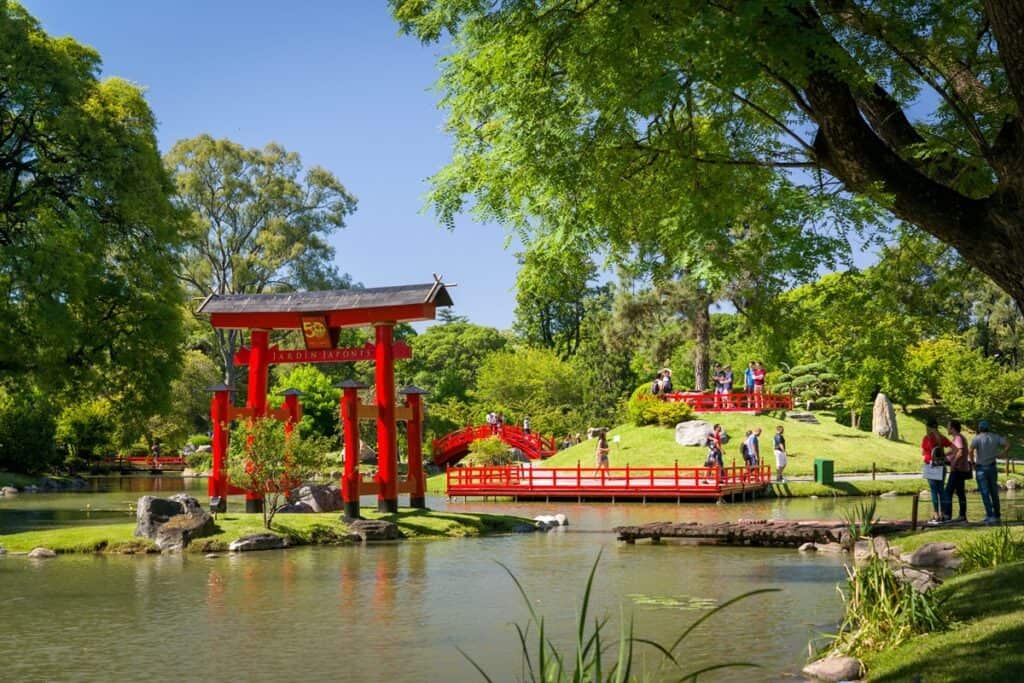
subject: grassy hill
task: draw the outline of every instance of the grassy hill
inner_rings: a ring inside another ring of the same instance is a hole
[[[739,445],[747,429],[762,427],[761,448],[768,464],[775,465],[771,452],[771,440],[777,425],[784,425],[789,455],[788,475],[812,475],[816,458],[832,459],[836,474],[871,472],[873,462],[879,472],[918,472],[921,465],[919,444],[925,432],[924,421],[897,412],[902,441],[892,442],[872,434],[839,424],[825,413],[816,415],[821,423],[816,425],[762,416],[708,413],[695,415],[696,419],[721,424],[731,438],[724,448],[727,465],[734,459],[740,464]],[[656,426],[637,427],[630,425],[619,425],[609,432],[610,437],[620,436],[619,443],[611,443],[610,463],[613,468],[628,465],[639,467],[670,466],[678,460],[680,466],[692,467],[702,465],[706,456],[705,447],[682,447],[674,442],[674,429]],[[543,463],[548,467],[575,467],[577,460],[588,466],[593,464],[596,441],[587,441],[560,452]]]

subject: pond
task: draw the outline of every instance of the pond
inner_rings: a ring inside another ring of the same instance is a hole
[[[757,595],[728,608],[695,630],[679,648],[685,670],[716,662],[751,661],[762,669],[725,670],[705,680],[781,681],[798,672],[807,657],[807,641],[833,629],[842,609],[836,586],[845,576],[841,557],[801,555],[791,550],[730,548],[686,545],[618,544],[609,529],[618,524],[660,520],[734,520],[740,517],[829,518],[847,503],[830,499],[756,502],[752,504],[448,504],[442,498],[428,501],[436,509],[534,514],[564,512],[572,525],[546,533],[471,539],[426,540],[348,548],[304,548],[242,555],[68,556],[46,562],[14,557],[0,558],[0,599],[5,627],[0,652],[5,679],[98,680],[207,678],[213,681],[241,674],[250,679],[332,675],[354,681],[473,681],[482,679],[459,649],[475,659],[496,681],[522,679],[521,658],[514,623],[525,625],[529,615],[515,586],[499,561],[517,576],[553,639],[569,648],[587,573],[600,552],[591,616],[610,616],[607,637],[617,636],[621,617],[634,622],[636,635],[668,644],[709,607],[756,588],[780,588],[780,592]],[[91,493],[39,495],[0,499],[0,529],[50,526],[72,519],[91,524],[126,518],[144,483],[97,481]],[[176,485],[203,495],[203,483],[168,479],[148,484],[165,495]],[[905,517],[909,512],[909,498],[883,500],[882,516]],[[647,652],[647,669],[654,670],[659,659]]]

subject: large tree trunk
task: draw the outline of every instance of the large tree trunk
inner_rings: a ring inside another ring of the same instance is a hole
[[[710,341],[711,337],[710,298],[705,290],[700,290],[697,295],[691,315],[693,338],[695,343],[694,350],[694,386],[699,392],[708,389],[708,380],[710,368]]]

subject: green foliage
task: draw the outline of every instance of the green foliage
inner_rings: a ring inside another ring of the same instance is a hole
[[[283,423],[269,418],[258,418],[250,424],[239,424],[232,432],[229,443],[228,472],[231,482],[248,490],[261,493],[264,497],[263,520],[268,530],[284,494],[296,485],[322,469],[324,455],[328,449],[324,439],[313,437],[305,437],[297,430],[286,436]]]
[[[561,434],[579,431],[582,388],[573,373],[573,366],[559,358],[554,351],[547,349],[518,348],[514,350],[498,351],[486,357],[479,370],[474,398],[478,406],[503,412],[507,422],[515,422],[530,414],[534,432]]]
[[[686,403],[663,401],[654,397],[650,394],[650,386],[645,384],[634,390],[627,404],[627,418],[629,422],[637,426],[656,424],[669,427],[673,427],[679,423],[693,418],[693,409]]]
[[[340,390],[332,386],[332,380],[314,365],[297,365],[278,377],[271,391],[273,405],[277,407],[283,404],[283,397],[277,396],[279,392],[292,388],[302,391],[303,395],[299,399],[302,410],[302,417],[299,424],[299,429],[303,436],[315,436],[322,437],[337,445],[340,427]]]
[[[877,499],[872,496],[850,506],[840,512],[841,517],[846,523],[851,536],[854,540],[871,537],[874,526],[878,521],[876,517]]]
[[[217,384],[222,380],[220,368],[206,355],[198,351],[188,351],[184,354],[180,375],[170,383],[170,403],[168,409],[149,419],[147,423],[147,431],[152,438],[168,444],[179,444],[187,435],[200,431],[207,431],[210,427],[210,393],[207,388]]]
[[[56,428],[53,408],[40,393],[28,387],[13,392],[0,383],[0,469],[32,474],[45,471],[59,461],[54,439]]]
[[[476,382],[477,374],[484,359],[491,353],[505,348],[507,341],[498,330],[459,320],[445,324],[433,325],[410,341],[413,355],[403,370],[409,377],[412,384],[431,391],[429,398],[430,403],[441,403],[451,399],[466,402]]]
[[[814,401],[818,405],[830,405],[836,392],[839,376],[829,371],[825,363],[818,362],[794,366],[775,377],[771,383],[771,390],[776,393],[792,393],[798,402]]]
[[[1011,400],[1020,394],[1024,378],[1024,371],[1010,372],[993,360],[985,357],[977,350],[956,344],[942,360],[942,373],[939,383],[939,391],[945,405],[951,414],[968,423],[975,423],[981,419],[1002,413]]]
[[[356,200],[333,174],[318,165],[304,170],[299,155],[273,142],[258,150],[204,134],[175,144],[164,160],[174,179],[179,206],[189,217],[189,235],[180,259],[182,278],[194,296],[291,291],[298,289],[340,289],[350,286],[349,278],[336,270],[330,237],[345,224],[345,218],[355,211]],[[215,339],[222,372],[230,385],[235,372],[232,358],[241,340],[239,330],[216,330]]]
[[[1012,562],[1024,560],[1024,538],[1014,535],[1008,526],[1000,526],[996,529],[977,535],[967,542],[958,546],[958,554],[962,561],[961,572],[965,573],[984,569],[988,569]]]
[[[846,568],[849,578],[847,591],[843,593],[845,608],[844,619],[829,649],[833,652],[853,656],[862,656],[867,653],[879,652],[895,647],[917,635],[945,631],[945,621],[933,593],[919,593],[911,584],[898,578],[884,558],[873,555],[854,569]]]
[[[154,132],[156,123],[139,87],[117,77],[99,81],[100,59],[96,52],[68,38],[50,38],[20,5],[4,0],[0,2],[0,64],[0,203],[0,336],[8,341],[0,351],[0,381],[13,380],[21,387],[34,386],[60,405],[103,397],[118,415],[118,443],[128,444],[141,434],[147,418],[167,406],[169,384],[179,365],[181,289],[175,271],[182,221],[169,200],[173,189],[160,160]]]
[[[56,423],[56,439],[65,456],[65,461],[72,470],[87,463],[95,461],[112,452],[116,426],[110,403],[102,398],[91,401],[70,405],[63,410]]]
[[[192,447],[207,446],[212,445],[212,441],[211,437],[205,434],[197,434],[189,437],[185,442]]]
[[[470,444],[469,453],[466,457],[466,463],[476,466],[494,466],[507,465],[513,462],[509,446],[502,441],[498,436],[493,436],[486,439],[478,439]]]

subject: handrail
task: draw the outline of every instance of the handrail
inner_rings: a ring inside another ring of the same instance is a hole
[[[509,446],[520,449],[529,459],[537,459],[556,451],[553,438],[548,438],[534,432],[527,434],[519,427],[514,425],[504,425],[496,430],[489,424],[467,426],[449,433],[432,441],[432,450],[435,462],[448,459],[441,456],[460,450],[473,441],[497,436]]]
[[[699,392],[675,392],[661,397],[647,394],[642,394],[638,397],[643,400],[663,400],[688,404],[697,412],[746,412],[760,410],[793,410],[793,396],[789,394],[780,394],[745,392],[733,392],[722,394]]]
[[[509,466],[454,467],[448,469],[446,477],[449,496],[461,494],[466,489],[502,486],[520,491],[560,491],[570,493],[575,490],[589,491],[596,490],[641,492],[646,491],[681,491],[697,489],[717,490],[725,486],[762,487],[771,483],[771,468],[767,464],[751,468],[746,466],[714,467],[681,467],[677,466],[637,468],[628,465],[620,468],[585,468],[579,465],[569,468],[549,468]]]

